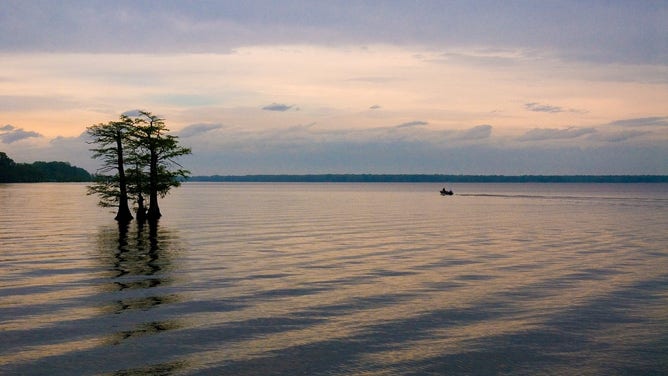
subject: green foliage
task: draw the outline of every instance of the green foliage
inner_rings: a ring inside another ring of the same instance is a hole
[[[130,142],[134,154],[130,157],[130,161],[137,161],[136,166],[143,165],[144,169],[135,168],[133,172],[135,176],[143,176],[142,182],[147,185],[140,191],[151,194],[151,169],[155,174],[155,180],[153,188],[161,198],[165,196],[171,188],[180,186],[181,181],[189,176],[190,172],[186,170],[177,162],[177,158],[191,153],[191,149],[183,147],[178,144],[178,137],[168,134],[169,130],[166,126],[163,119],[144,111],[140,111],[139,116],[135,119],[133,136]]]
[[[118,182],[118,175],[93,175],[93,182],[95,183],[87,187],[87,194],[90,195],[94,194],[99,196],[99,200],[98,205],[102,207],[115,207],[119,205]]]
[[[2,152],[0,152],[0,168],[4,169],[7,168],[13,167],[15,164],[15,163],[12,159],[8,157],[6,153]]]
[[[90,174],[85,170],[79,167],[73,166],[66,162],[46,162],[40,161],[29,164],[23,163],[16,163],[3,152],[0,152],[0,183],[17,182],[86,182],[91,180]]]

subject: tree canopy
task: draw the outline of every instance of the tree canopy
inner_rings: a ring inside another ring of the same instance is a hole
[[[94,185],[89,186],[89,194],[97,194],[100,199],[99,205],[106,207],[118,206],[117,221],[128,221],[132,219],[128,203],[131,199],[136,205],[137,219],[158,219],[161,215],[157,198],[166,196],[172,187],[178,187],[183,179],[189,177],[189,171],[185,169],[177,162],[177,158],[191,153],[191,149],[179,146],[178,137],[170,135],[163,119],[146,111],[139,111],[137,116],[122,115],[119,120],[87,127],[87,131],[91,138],[93,157],[101,160],[102,166],[98,169]],[[146,210],[143,199],[146,194],[149,198],[148,210]]]

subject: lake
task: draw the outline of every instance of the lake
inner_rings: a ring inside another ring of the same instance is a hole
[[[111,211],[96,206],[96,197],[86,196],[84,184],[0,184],[0,375],[425,375],[464,374],[495,375],[656,375],[668,373],[668,184],[452,184],[455,196],[441,197],[439,184],[352,184],[186,183],[161,201],[162,218],[157,226],[118,228]]]

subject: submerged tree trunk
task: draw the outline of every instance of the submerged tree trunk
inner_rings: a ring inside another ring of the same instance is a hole
[[[119,182],[119,202],[118,211],[115,219],[120,222],[127,222],[132,221],[133,217],[129,208],[128,202],[127,183],[124,168],[123,150],[122,141],[122,134],[119,129],[116,133],[117,155]]]
[[[147,214],[149,220],[156,220],[160,218],[161,214],[158,203],[158,156],[153,146],[151,146],[150,155],[150,162],[149,185],[149,203],[148,216]]]
[[[147,220],[147,210],[144,204],[144,200],[143,195],[139,192],[137,202],[138,206],[137,211],[137,222],[138,220],[141,224],[142,223]]]

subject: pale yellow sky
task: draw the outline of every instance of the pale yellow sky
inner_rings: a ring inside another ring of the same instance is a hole
[[[433,129],[463,129],[482,124],[492,124],[498,132],[550,127],[593,126],[627,118],[664,115],[668,96],[668,83],[658,81],[662,74],[668,75],[665,67],[601,65],[568,62],[523,51],[501,51],[481,53],[475,50],[440,51],[383,45],[338,47],[287,45],[239,48],[228,54],[33,54],[3,55],[0,59],[3,68],[0,90],[8,103],[3,108],[2,123],[40,133],[48,138],[77,136],[89,125],[114,119],[127,110],[143,108],[166,117],[174,131],[195,123],[219,123],[258,129],[314,123],[325,129],[393,126],[411,121],[425,121]],[[281,113],[263,111],[262,106],[278,103],[294,107]],[[558,112],[528,111],[528,102],[559,108]]]

